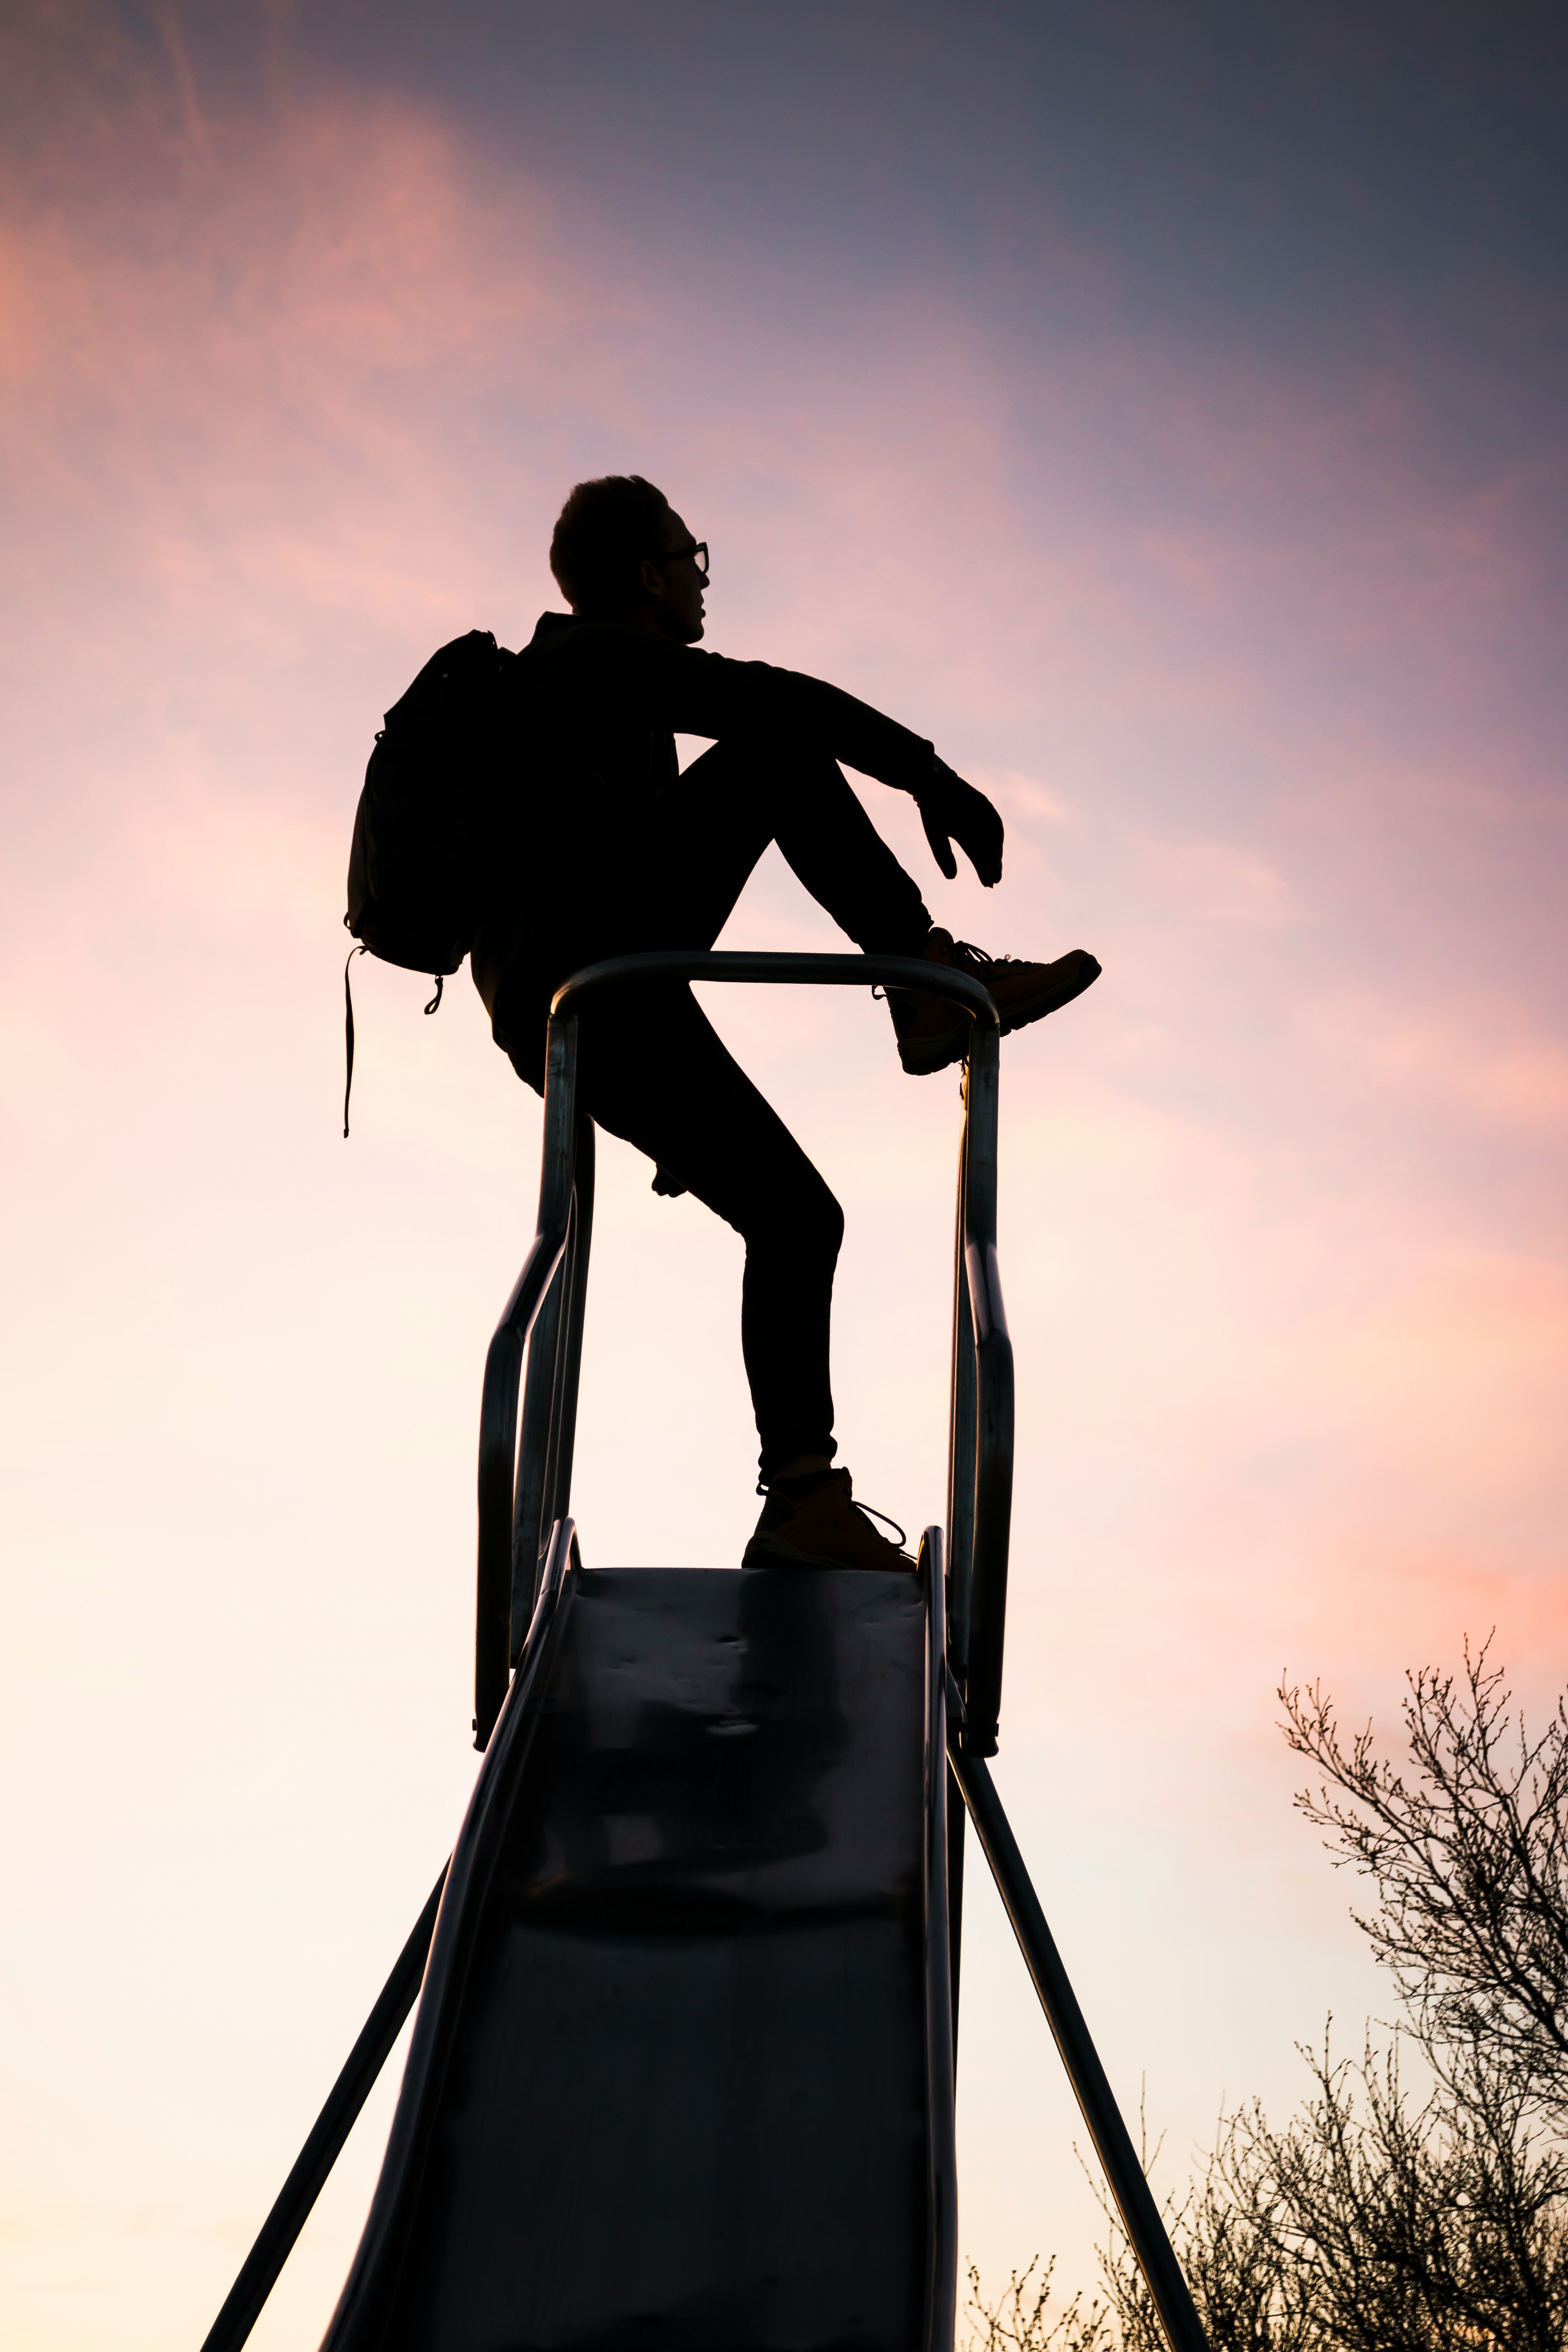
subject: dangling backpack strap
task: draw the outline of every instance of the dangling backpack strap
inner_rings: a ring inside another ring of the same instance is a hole
[[[354,1055],[355,1036],[350,971],[354,956],[371,952],[368,944],[361,943],[351,949],[344,968],[345,1015],[345,1086],[343,1110],[343,1138],[349,1137],[349,1109]],[[423,1009],[426,1015],[436,1013],[442,1002],[444,981],[442,975],[433,975],[435,982],[435,994]]]
[[[350,979],[350,967],[355,955],[363,955],[370,950],[361,943],[351,949],[344,968],[345,1012],[345,1088],[343,1108],[343,1136],[346,1140],[349,1135],[349,1107],[354,1055],[354,1025]]]

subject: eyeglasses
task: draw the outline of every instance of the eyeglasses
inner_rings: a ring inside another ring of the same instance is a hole
[[[708,543],[694,541],[688,545],[672,551],[667,550],[648,559],[658,563],[665,564],[689,557],[694,562],[700,575],[706,579],[709,575],[710,562]]]

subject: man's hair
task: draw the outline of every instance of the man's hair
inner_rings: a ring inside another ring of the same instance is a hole
[[[552,572],[570,604],[579,613],[614,611],[626,604],[636,592],[640,562],[658,552],[670,507],[664,494],[644,478],[610,476],[582,482],[572,488],[554,528],[549,557]]]

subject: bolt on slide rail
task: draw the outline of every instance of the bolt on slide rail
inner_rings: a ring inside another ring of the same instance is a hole
[[[1173,2352],[1209,2352],[1202,2324],[1006,1820],[985,1760],[998,1750],[1014,1449],[1014,1374],[996,1256],[999,1018],[981,982],[914,959],[868,955],[655,951],[599,961],[571,976],[553,998],[548,1036],[540,1197],[535,1236],[487,1352],[480,1416],[474,1745],[486,1751],[503,1709],[513,1719],[521,1685],[540,1682],[563,1582],[578,1563],[570,1496],[593,1209],[595,1125],[576,1101],[578,1013],[592,998],[647,982],[902,987],[940,994],[971,1015],[957,1193],[946,1530],[929,1529],[921,1547],[921,1580],[946,1600],[933,1639],[950,1772],[942,1836],[927,1837],[945,1876],[946,1906],[928,1906],[928,1966],[940,1956],[948,1979],[952,2036],[931,2035],[931,2056],[946,2066],[949,2111],[957,2034],[964,1813],[973,1824]],[[442,1904],[455,1901],[445,1869],[202,2349],[239,2352],[414,2002]],[[952,2295],[927,2302],[927,2352],[948,2352],[952,2323]],[[468,1819],[479,1812],[494,1757],[487,1756]],[[939,2346],[928,2330],[938,2317],[946,2337]]]

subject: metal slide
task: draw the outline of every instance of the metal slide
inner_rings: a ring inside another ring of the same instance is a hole
[[[998,1016],[979,982],[905,958],[657,953],[618,959],[575,974],[552,1007],[538,1231],[488,1355],[481,1414],[475,1734],[485,1759],[452,1857],[203,2349],[238,2352],[422,1984],[409,2054],[377,2191],[322,2352],[952,2352],[957,2260],[953,2093],[965,1807],[972,1815],[1163,2323],[1176,2352],[1206,2352],[1204,2334],[989,1777],[1000,1707],[1013,1449],[1012,1364],[995,1262]],[[922,1538],[918,1574],[583,1567],[568,1507],[592,1216],[594,1127],[576,1104],[577,1013],[591,996],[649,979],[938,987],[973,1016],[958,1190],[948,1523]]]
[[[326,2343],[336,2352],[460,2352],[555,2346],[700,2352],[843,2346],[889,2352],[951,2345],[956,2245],[949,1977],[945,1943],[945,1688],[939,1533],[917,1580],[880,1574],[575,1568],[568,1523],[559,1525],[532,1629],[455,1853],[388,2153],[362,2245]]]

